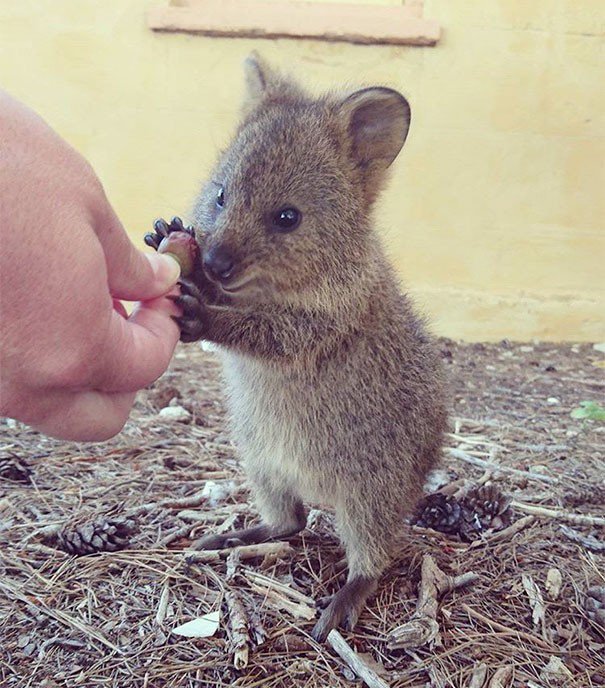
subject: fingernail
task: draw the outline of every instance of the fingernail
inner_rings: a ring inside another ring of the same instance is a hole
[[[165,254],[145,254],[149,260],[157,282],[168,288],[175,285],[180,276],[181,269],[179,263],[172,256]]]

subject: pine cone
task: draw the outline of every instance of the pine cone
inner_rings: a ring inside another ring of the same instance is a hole
[[[130,541],[130,536],[138,530],[133,519],[110,518],[100,517],[93,521],[70,522],[65,524],[57,536],[57,544],[60,549],[77,556],[106,551],[112,552],[127,547]]]
[[[502,494],[500,490],[494,485],[484,485],[469,490],[460,500],[463,516],[460,533],[465,539],[473,539],[488,529],[500,530],[508,526],[512,521],[511,498]]]
[[[25,461],[15,454],[11,453],[10,454],[0,457],[0,478],[16,482],[24,483],[28,484],[31,483],[31,476],[33,471]]]
[[[512,513],[510,508],[511,498],[503,495],[495,485],[470,488],[463,496],[448,495],[439,492],[428,495],[419,502],[411,522],[422,527],[428,527],[447,534],[457,534],[465,540],[474,540],[488,529],[501,530],[512,522]]]
[[[605,586],[593,586],[586,591],[586,596],[584,604],[587,613],[590,619],[594,621],[598,625],[605,631]]]
[[[438,531],[451,534],[455,534],[459,532],[461,521],[463,515],[461,506],[456,497],[437,492],[426,496],[419,502],[415,513],[412,519],[412,523],[426,528],[431,528]]]

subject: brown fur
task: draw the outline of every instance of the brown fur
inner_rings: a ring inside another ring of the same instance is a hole
[[[223,547],[232,539],[250,542],[285,536],[304,528],[303,500],[333,505],[349,565],[349,583],[332,599],[313,632],[321,640],[338,624],[351,627],[391,558],[393,537],[420,492],[426,474],[438,458],[446,420],[440,362],[433,343],[407,297],[401,293],[371,223],[371,208],[385,182],[387,170],[405,141],[410,119],[408,101],[391,89],[367,89],[342,97],[309,98],[296,84],[274,73],[255,56],[247,63],[248,94],[242,122],[229,149],[220,157],[211,181],[201,192],[195,211],[196,232],[204,254],[220,245],[234,256],[234,274],[223,286],[245,286],[231,295],[199,273],[194,284],[183,283],[183,340],[207,339],[220,345],[235,436],[264,524],[252,530],[202,539],[200,547]],[[268,217],[282,206],[295,206],[303,212],[302,225],[288,234],[268,231]],[[216,207],[218,186],[224,186],[224,208]]]

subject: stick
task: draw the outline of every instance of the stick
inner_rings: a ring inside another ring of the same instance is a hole
[[[440,570],[430,555],[424,555],[422,562],[421,579],[419,586],[419,595],[415,613],[408,622],[392,630],[387,637],[387,645],[390,649],[401,648],[407,649],[419,647],[429,643],[437,646],[441,645],[439,626],[437,622],[437,617],[439,598],[452,590],[465,586],[478,580],[480,576],[471,572],[455,577],[448,576]]]
[[[243,605],[236,591],[230,590],[225,594],[225,599],[229,612],[229,618],[230,638],[231,648],[234,653],[234,665],[236,669],[243,669],[248,665],[249,653],[249,637],[247,616]]]
[[[555,652],[558,650],[554,646],[550,645],[540,638],[534,635],[525,632],[510,628],[486,616],[465,604],[462,602],[461,607],[468,615],[477,620],[504,633],[515,635],[537,645],[550,652]]]
[[[559,484],[559,479],[544,475],[516,469],[493,462],[475,457],[457,448],[446,448],[446,452],[452,457],[482,468],[487,469],[504,472],[523,477],[529,481],[545,482],[551,484]]]
[[[497,531],[485,538],[473,541],[469,546],[470,549],[507,540],[525,528],[535,520],[535,516],[528,515],[514,522],[509,526],[501,531]]]
[[[331,630],[327,637],[327,641],[330,645],[353,672],[370,688],[389,688],[389,684],[379,677],[348,644],[342,636],[337,630]]]
[[[566,521],[579,525],[605,526],[605,517],[594,516],[590,515],[573,513],[558,509],[551,509],[534,505],[526,504],[522,502],[512,501],[511,506],[523,512],[541,517],[550,518]]]
[[[163,587],[159,602],[155,620],[156,624],[161,626],[166,616],[169,598],[169,582],[167,579]]]
[[[188,550],[185,554],[185,559],[187,563],[206,563],[218,561],[227,558],[232,550],[237,550],[241,560],[245,560],[265,556],[269,554],[281,557],[290,554],[292,550],[291,544],[284,542],[269,542],[250,545],[244,545],[233,548],[228,548],[220,550]]]
[[[590,535],[586,536],[569,527],[564,525],[560,525],[560,529],[563,534],[571,540],[580,544],[587,549],[597,552],[605,551],[605,543]]]
[[[208,500],[207,495],[201,492],[197,492],[192,495],[180,498],[169,498],[154,502],[144,504],[127,511],[129,516],[139,515],[150,512],[156,509],[173,508],[184,509],[195,506],[199,506]]]
[[[156,543],[155,547],[157,548],[166,547],[173,542],[184,537],[188,537],[191,531],[195,526],[195,524],[186,524],[173,530]]]
[[[252,590],[263,596],[264,600],[276,608],[287,612],[297,618],[302,618],[306,620],[311,620],[315,618],[317,614],[316,608],[308,605],[303,602],[296,602],[273,589],[251,582],[250,587]]]
[[[246,569],[244,572],[245,577],[250,581],[258,585],[272,589],[308,606],[314,606],[315,602],[312,598],[285,584],[279,581],[252,570]]]

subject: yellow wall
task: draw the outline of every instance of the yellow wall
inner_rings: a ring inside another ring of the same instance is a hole
[[[481,340],[497,338],[599,340],[605,339],[605,39],[605,3],[601,0],[427,0],[425,14],[442,22],[444,40],[435,48],[357,46],[307,41],[251,41],[150,33],[145,26],[146,0],[5,0],[0,3],[0,85],[35,108],[93,163],[124,223],[137,242],[157,215],[186,214],[199,183],[205,176],[218,148],[227,141],[237,117],[242,88],[240,63],[252,48],[258,48],[268,59],[296,71],[314,88],[361,82],[383,82],[407,93],[413,108],[413,130],[377,214],[391,252],[409,288],[432,318],[439,333],[457,338]]]

